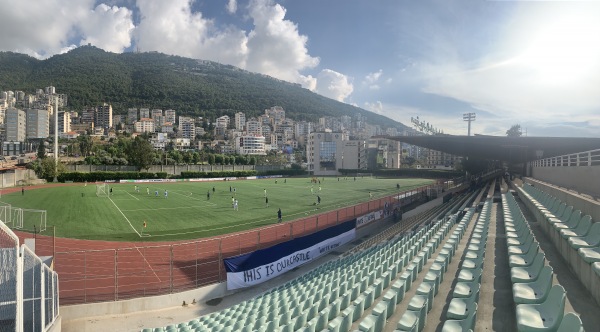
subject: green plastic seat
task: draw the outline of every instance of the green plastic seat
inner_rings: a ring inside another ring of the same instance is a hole
[[[476,318],[477,308],[477,303],[472,303],[470,307],[467,308],[468,313],[466,318],[461,320],[457,320],[451,319],[445,321],[442,328],[442,332],[463,332],[472,331],[474,328]]]
[[[589,263],[600,262],[600,247],[593,247],[591,248],[582,248],[578,250],[579,255],[582,257],[585,262]]]
[[[600,245],[600,222],[595,222],[591,227],[587,235],[580,237],[573,237],[569,238],[569,245],[576,250],[582,248],[586,248],[595,247]]]
[[[547,220],[549,224],[554,226],[554,224],[567,222],[571,216],[573,214],[574,210],[573,206],[568,206],[564,211],[562,215],[561,216],[557,216],[553,218],[548,218]]]
[[[403,315],[397,325],[397,330],[402,331],[418,332],[419,320],[420,313],[415,311],[409,310],[407,310]]]
[[[568,220],[561,222],[554,223],[553,225],[556,230],[569,229],[575,229],[579,223],[582,217],[582,213],[581,210],[576,210],[571,213],[571,214]]]
[[[433,301],[435,294],[435,287],[434,283],[430,282],[427,282],[423,281],[419,286],[417,289],[416,294],[424,296],[426,296],[428,300],[427,307],[427,311],[428,313],[431,309],[433,305]]]
[[[469,297],[455,298],[452,299],[449,304],[446,316],[449,319],[465,319],[469,313],[468,308],[472,306],[473,303],[477,303],[479,299],[479,288],[477,288]]]
[[[586,330],[584,330],[582,322],[580,318],[577,314],[571,312],[564,315],[564,316],[559,327],[558,328],[557,332],[583,332]]]
[[[513,255],[509,256],[509,265],[511,268],[514,267],[519,267],[530,266],[534,261],[534,260],[538,253],[539,249],[538,247],[535,247],[534,250],[530,250],[529,252],[524,255]]]
[[[422,330],[426,321],[428,305],[428,297],[421,295],[414,295],[410,301],[408,306],[408,310],[412,310],[413,311],[418,312],[419,316],[418,331]]]
[[[546,331],[556,331],[561,323],[563,317],[566,295],[564,288],[560,285],[554,285],[551,289],[547,298],[545,301],[539,304],[519,304],[516,308],[516,317],[518,330],[523,332]]]
[[[545,301],[552,286],[553,276],[553,271],[551,266],[544,266],[541,271],[537,280],[529,283],[517,283],[513,284],[513,296],[515,304],[536,304]]]
[[[478,269],[460,269],[457,279],[458,282],[465,282],[480,281],[481,279],[482,269],[480,268],[476,268]]]
[[[531,282],[537,280],[540,273],[545,264],[545,256],[543,252],[538,252],[533,262],[530,266],[516,267],[511,268],[511,281],[514,283],[518,283]]]
[[[471,282],[457,282],[454,288],[452,295],[453,298],[465,298],[469,297],[475,292],[479,292],[481,285],[478,281],[473,281]]]
[[[532,236],[528,236],[526,243],[522,245],[509,246],[508,249],[508,254],[511,255],[524,255],[529,252],[532,248],[536,248],[538,245],[534,237]]]
[[[567,239],[571,237],[579,237],[587,235],[592,225],[592,219],[590,215],[586,215],[581,218],[581,219],[576,228],[572,229],[564,229],[560,230],[560,233],[561,237]]]

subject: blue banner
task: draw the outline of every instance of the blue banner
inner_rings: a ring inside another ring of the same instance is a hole
[[[247,254],[225,259],[224,262],[227,274],[227,285],[229,290],[251,286],[264,282],[319,257],[355,238],[355,232],[356,220],[352,220],[303,237],[298,238]]]

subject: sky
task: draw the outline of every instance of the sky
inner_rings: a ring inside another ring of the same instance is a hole
[[[463,113],[477,113],[471,129],[473,134],[504,135],[512,125],[520,124],[526,136],[600,137],[600,0],[576,1],[388,0],[71,0],[0,0],[0,51],[14,51],[44,59],[89,43],[110,52],[154,51],[229,64],[299,84],[321,95],[377,113],[411,126],[411,118],[417,118],[448,134],[467,135],[467,123],[463,121]]]

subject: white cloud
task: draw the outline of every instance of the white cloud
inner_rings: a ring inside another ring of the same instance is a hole
[[[600,23],[596,16],[600,5],[587,3],[567,4],[557,3],[543,7],[524,4],[501,35],[500,41],[496,43],[479,59],[466,61],[459,58],[430,59],[430,63],[418,67],[425,81],[424,92],[447,97],[467,103],[476,109],[489,114],[490,118],[485,120],[491,127],[506,128],[494,134],[502,134],[513,123],[529,123],[541,132],[550,133],[546,128],[560,128],[561,133],[575,126],[550,124],[577,122],[591,125],[600,121],[600,100],[598,94],[600,83],[600,46],[595,41],[600,33]],[[452,54],[458,52],[447,49],[447,45],[437,54]],[[579,131],[575,129],[571,135],[578,135]]]
[[[370,73],[366,75],[363,84],[367,85],[370,90],[379,90],[380,88],[379,84],[377,84],[383,73],[383,69],[380,69],[376,72]]]
[[[324,69],[318,74],[315,92],[332,99],[342,102],[353,92],[353,85],[350,78],[347,76],[338,72],[328,69]]]
[[[373,103],[367,102],[365,102],[365,109],[378,114],[383,114],[384,107],[381,101],[377,101]]]
[[[235,14],[237,10],[237,1],[235,0],[228,0],[228,2],[226,6],[227,11],[231,14]]]
[[[310,88],[315,86],[314,78],[300,74],[302,70],[316,67],[319,63],[319,59],[309,55],[306,46],[308,38],[300,34],[295,23],[285,19],[286,10],[280,5],[268,0],[252,0],[249,5],[249,14],[254,24],[253,30],[249,33],[247,42],[248,54],[245,69],[258,72],[288,81],[302,84],[306,87]]]
[[[156,1],[148,0],[138,0],[137,5],[140,11],[141,21],[136,29],[137,45],[142,51],[154,51],[194,58],[218,61],[222,63],[243,67],[246,54],[246,37],[244,32],[233,28],[222,30],[215,28],[213,21],[203,17],[201,12],[192,13],[189,0]]]
[[[78,23],[85,19],[89,10],[93,5],[93,0],[74,1],[67,6],[62,0],[32,1],[22,1],[0,0],[0,21],[0,49],[24,53],[41,58],[47,57],[58,53],[64,48],[70,46],[70,38],[76,35]]]
[[[94,10],[90,11],[86,19],[81,21],[80,25],[83,36],[80,44],[84,45],[89,43],[107,51],[119,53],[131,46],[131,36],[134,26],[132,19],[132,11],[124,7],[118,7],[116,6],[110,7],[104,4],[100,4]]]

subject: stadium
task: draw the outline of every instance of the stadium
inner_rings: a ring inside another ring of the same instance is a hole
[[[438,331],[494,330],[499,331],[592,331],[599,325],[600,271],[597,183],[600,152],[597,139],[560,139],[560,144],[549,139],[506,138],[446,136],[441,143],[438,137],[415,137],[412,143],[465,155],[506,161],[511,169],[493,169],[473,177],[431,182],[423,179],[313,178],[217,179],[200,183],[77,184],[3,193],[2,202],[12,202],[9,227],[2,223],[3,282],[2,321],[9,329],[51,331],[113,330],[118,331]],[[97,221],[117,218],[112,214],[89,220],[105,233],[89,226],[87,233],[61,216],[72,237],[56,236],[57,227],[48,227],[56,211],[41,212],[24,203],[38,204],[50,195],[64,201],[65,195],[78,196],[82,210],[97,209],[121,214],[119,227]],[[46,230],[33,236],[18,229],[29,224]],[[222,218],[221,227],[202,233],[208,221]],[[205,203],[215,204],[220,217],[213,216]],[[507,146],[520,146],[519,154],[503,150]],[[240,222],[236,213],[246,213],[251,217]],[[280,223],[275,208],[286,210]],[[238,212],[232,206],[232,199],[241,201]],[[320,206],[314,201],[317,194],[324,198]],[[264,206],[268,194],[270,207]]]

